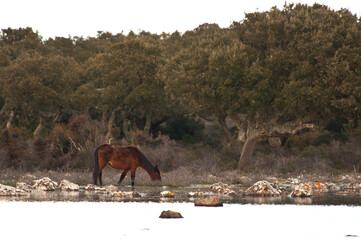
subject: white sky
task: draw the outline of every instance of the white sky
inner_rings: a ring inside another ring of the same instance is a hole
[[[171,33],[177,30],[181,32],[191,30],[204,23],[216,23],[223,27],[227,27],[234,21],[241,21],[244,17],[244,13],[269,10],[273,5],[282,10],[285,0],[203,0],[184,0],[180,1],[164,0],[0,0],[0,29],[26,27],[31,27],[46,39],[50,37],[61,36],[65,37],[72,36],[95,37],[98,31],[108,31],[114,34],[122,32],[126,34],[132,29],[136,34],[141,30],[157,33]],[[359,17],[361,16],[361,0],[317,0],[318,3],[327,5],[335,10],[346,8]],[[312,5],[316,0],[299,0],[297,1],[287,1],[287,3],[296,2],[306,3]]]

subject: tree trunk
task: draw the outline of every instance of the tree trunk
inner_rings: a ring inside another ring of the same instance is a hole
[[[170,117],[166,116],[161,119],[156,121],[152,121],[150,128],[150,135],[154,138],[158,132],[158,128],[162,123],[166,122],[169,118]]]
[[[232,138],[232,136],[227,126],[226,122],[226,118],[225,116],[221,116],[217,118],[220,125],[222,133],[222,141],[225,145],[230,146],[232,145],[234,138]]]
[[[106,140],[108,140],[109,141],[112,137],[112,131],[115,119],[115,115],[116,111],[115,109],[114,111],[112,111],[110,119],[108,120],[107,129]]]
[[[294,134],[301,130],[306,128],[311,129],[315,128],[315,124],[306,124],[299,121],[292,121],[281,124],[274,124],[270,123],[258,124],[257,123],[251,124],[249,122],[245,125],[242,124],[242,122],[236,125],[238,129],[238,140],[244,143],[242,150],[241,156],[239,162],[239,168],[242,169],[248,168],[250,166],[252,154],[254,150],[257,143],[262,139],[266,139],[270,137],[276,137],[281,136],[285,134]]]
[[[150,139],[150,135],[151,119],[152,121],[151,116],[151,114],[147,113],[146,116],[146,121],[143,131],[143,135],[146,140],[149,140]]]
[[[45,127],[45,122],[44,118],[40,117],[40,120],[38,125],[34,132],[34,137],[39,137],[41,133],[41,132]]]
[[[128,117],[127,113],[125,111],[121,111],[122,127],[123,135],[124,133],[125,142],[130,143],[132,138],[128,128],[129,128],[129,124]]]
[[[243,170],[249,167],[251,163],[251,158],[254,150],[259,140],[259,138],[257,137],[249,137],[251,138],[247,138],[244,144],[243,143],[242,152],[239,161],[239,169]]]

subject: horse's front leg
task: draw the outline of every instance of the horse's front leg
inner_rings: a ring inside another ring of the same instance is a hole
[[[120,179],[118,183],[120,185],[123,180],[128,172],[129,170],[130,169],[125,169],[122,173],[120,177]]]
[[[134,192],[135,178],[135,171],[132,171],[131,174],[131,183],[132,189]]]

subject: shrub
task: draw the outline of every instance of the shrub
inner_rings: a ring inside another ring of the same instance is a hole
[[[198,120],[197,120],[193,118],[187,118],[181,117],[183,118],[175,118],[168,121],[162,126],[160,126],[160,130],[162,134],[168,135],[171,139],[178,140],[182,140],[189,143],[193,143],[193,144],[202,140],[202,131],[204,128],[204,124]]]

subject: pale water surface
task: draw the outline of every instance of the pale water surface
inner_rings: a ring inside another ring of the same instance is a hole
[[[49,240],[93,239],[102,240],[137,239],[255,239],[275,239],[279,240],[286,239],[318,240],[323,239],[360,239],[361,233],[361,207],[341,205],[337,206],[315,205],[306,205],[242,204],[238,203],[232,204],[226,204],[222,207],[213,208],[201,207],[196,207],[190,202],[177,203],[157,202],[40,202],[2,201],[0,205],[0,227],[1,231],[0,239]],[[164,210],[171,210],[180,212],[184,219],[160,219],[159,215]]]

